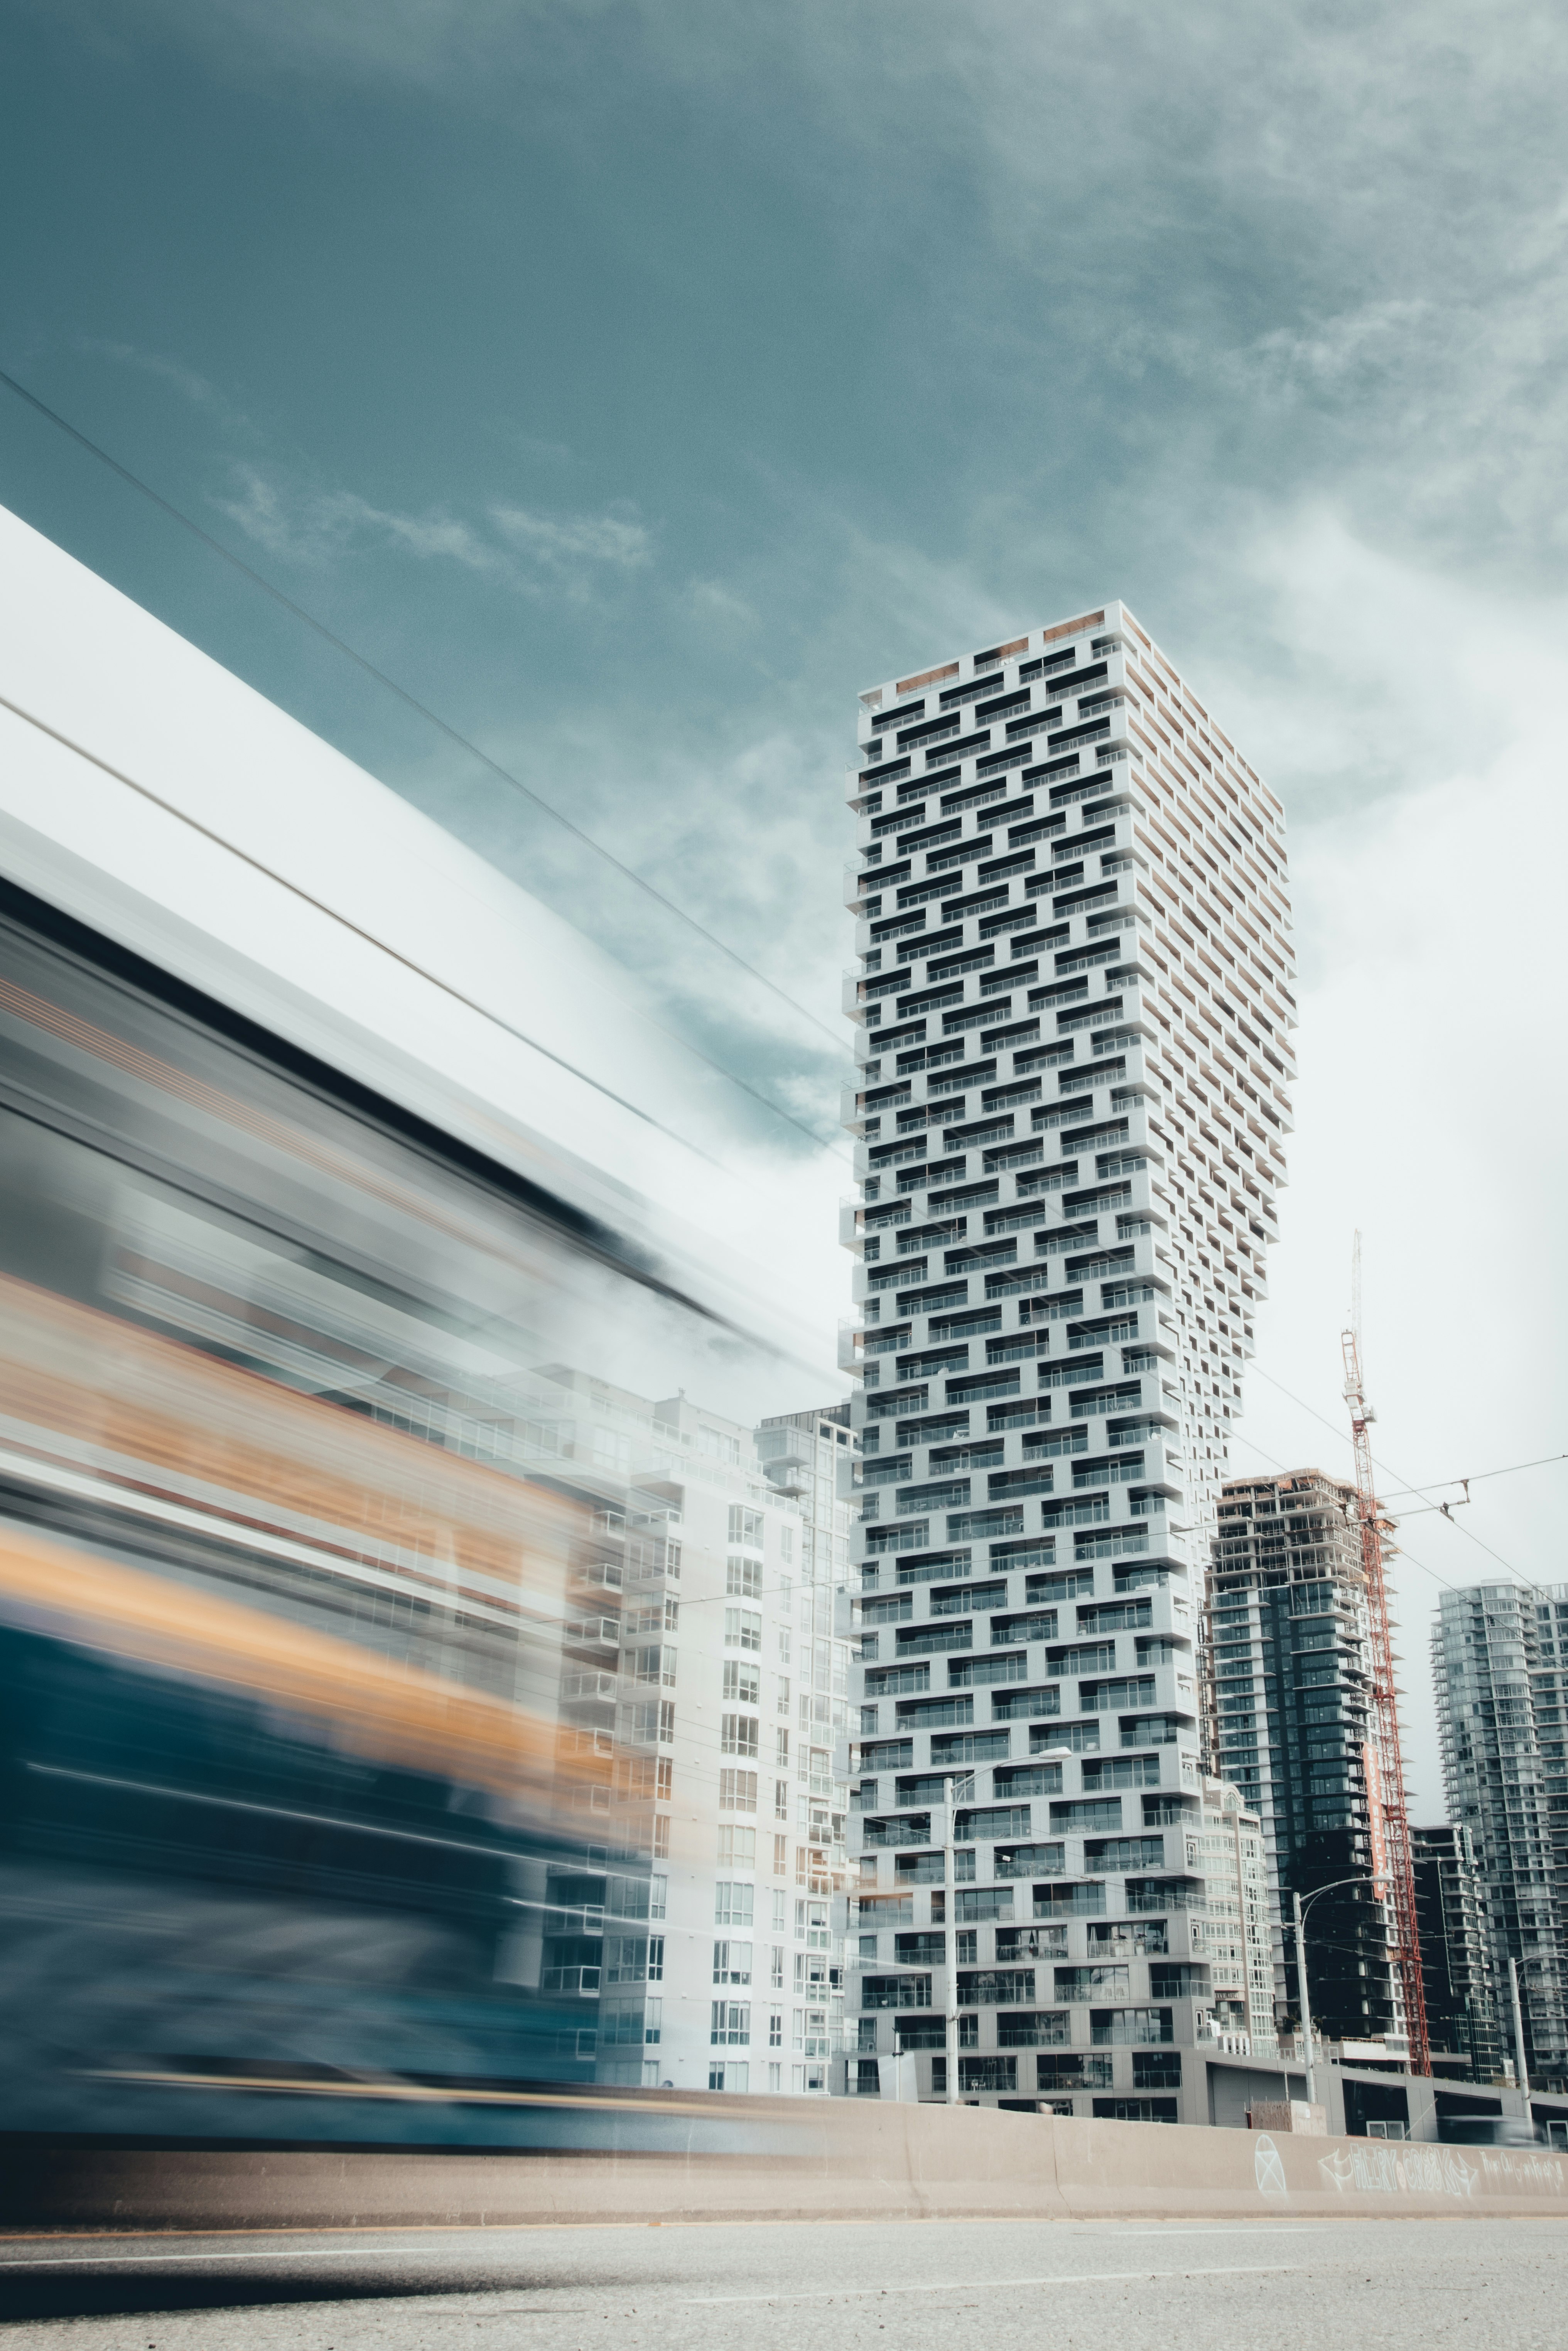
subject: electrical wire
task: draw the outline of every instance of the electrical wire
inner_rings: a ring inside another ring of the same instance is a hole
[[[1446,1588],[1458,1593],[1464,1589],[1423,1562],[1401,1544],[1397,1554]],[[1288,1466],[1277,1460],[1251,1438],[1235,1430],[1232,1441],[1247,1446],[1281,1474],[1291,1474]]]
[[[476,760],[507,788],[524,797],[650,899],[659,904],[823,1035],[841,1058],[844,1041],[813,1013],[672,899],[625,863],[501,763],[271,581],[3,368],[0,383],[109,469],[186,532],[442,735]]]
[[[1502,1476],[1514,1474],[1541,1466],[1552,1466],[1568,1459],[1568,1452],[1554,1456],[1543,1457],[1524,1464],[1508,1466],[1493,1471],[1444,1479],[1432,1481],[1433,1486],[1447,1483],[1458,1483],[1467,1487]],[[1394,1489],[1384,1495],[1384,1500],[1396,1500],[1403,1492],[1422,1490],[1415,1489]],[[1436,1504],[1427,1507],[1446,1512],[1455,1505]],[[1424,1513],[1413,1512],[1401,1515],[1418,1515]]]
[[[1452,1524],[1498,1562],[1509,1575],[1529,1589],[1537,1590],[1542,1589],[1535,1581],[1525,1575],[1458,1520],[1450,1520]],[[1337,1435],[1343,1437],[1345,1432],[1307,1403],[1295,1395],[1271,1375],[1256,1366],[1259,1375],[1266,1380],[1294,1404]],[[1423,1499],[1430,1501],[1430,1489],[1413,1486],[1395,1489],[1402,1493],[1414,1493],[1421,1496]],[[1389,1476],[1397,1476],[1390,1466],[1374,1457],[1377,1468],[1386,1471]],[[1501,1472],[1490,1474],[1507,1474]]]

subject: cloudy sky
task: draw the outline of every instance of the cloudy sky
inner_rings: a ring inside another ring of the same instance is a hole
[[[731,1100],[734,1155],[790,1199],[797,1286],[836,1313],[845,1284],[829,1212],[849,1173],[831,1149],[839,973],[851,950],[839,880],[851,841],[841,787],[859,685],[1117,594],[1128,601],[1288,805],[1296,869],[1302,1066],[1291,1193],[1236,1464],[1346,1464],[1337,1363],[1354,1229],[1365,1234],[1365,1347],[1391,1487],[1492,1470],[1568,1449],[1563,1354],[1561,908],[1564,700],[1568,19],[1535,5],[1018,5],[1018,0],[686,0],[676,8],[602,0],[3,0],[1,364],[509,768],[532,800],[435,735],[10,396],[0,392],[0,497],[591,929],[704,1051],[755,1089]],[[1437,1578],[1563,1577],[1562,1464],[1479,1484],[1468,1513],[1410,1517],[1399,1576],[1419,1808],[1441,1811],[1424,1647]],[[768,993],[550,819],[540,800],[573,820],[803,1006]]]

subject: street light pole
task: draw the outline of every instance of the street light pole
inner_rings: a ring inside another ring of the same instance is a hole
[[[1531,2088],[1526,2062],[1517,1963],[1511,1955],[1508,1963],[1516,2064],[1519,2085],[1526,2101],[1526,2113],[1528,2117]]]
[[[946,2084],[946,2103],[957,2104],[958,2042],[958,2005],[956,1981],[956,1863],[955,1852],[956,1812],[960,1782],[967,1796],[972,1792],[974,1774],[965,1773],[945,1777],[944,1867],[944,1896],[946,2009],[945,2039]]]
[[[944,1894],[946,2013],[945,2034],[946,2065],[946,2101],[950,2106],[957,2101],[957,2006],[956,1959],[955,1813],[956,1781],[952,1775],[945,1780],[944,1863]]]
[[[1306,2098],[1310,2106],[1314,2101],[1314,2080],[1302,1907],[1299,1892],[1293,1889],[1292,1895],[1296,1952],[1297,1990],[1304,2053]]]
[[[1292,1889],[1293,1920],[1296,1940],[1298,2000],[1301,2014],[1307,2103],[1314,2104],[1314,2075],[1303,1923],[1305,1910],[1322,1895],[1352,1885],[1385,1883],[1386,1874],[1355,1874],[1338,1881],[1332,1881],[1311,1891],[1304,1905],[1298,1891]]]

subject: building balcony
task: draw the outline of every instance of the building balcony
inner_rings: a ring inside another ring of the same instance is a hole
[[[546,1993],[597,1999],[601,1991],[601,1969],[599,1965],[547,1969],[542,1971],[539,1988]]]

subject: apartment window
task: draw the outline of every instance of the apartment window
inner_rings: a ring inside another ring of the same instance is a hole
[[[776,1762],[779,1768],[788,1771],[789,1759],[789,1734],[787,1729],[779,1729],[776,1732]]]
[[[789,1782],[784,1780],[775,1780],[775,1815],[777,1820],[787,1821],[789,1817]]]
[[[644,2003],[643,2017],[643,2039],[646,2045],[658,2044],[662,2039],[662,2019],[663,2002],[661,1998],[649,1998]]]
[[[727,1561],[726,1594],[758,1600],[762,1593],[762,1562],[732,1554]]]
[[[642,1981],[646,1973],[647,1955],[645,1939],[639,1937],[611,1936],[606,1938],[604,1947],[604,1981],[611,1985]]]
[[[782,2090],[782,2080],[783,2067],[781,2063],[770,2063],[768,2067],[768,2086],[770,2094],[779,2094]]]
[[[1181,2081],[1181,2056],[1179,2051],[1173,2049],[1134,2050],[1133,2055],[1133,2085],[1138,2090],[1179,2088]]]
[[[648,1800],[653,1795],[655,1785],[654,1759],[622,1757],[616,1762],[615,1772],[617,1795],[623,1801]]]
[[[788,1929],[788,1908],[789,1897],[782,1889],[774,1889],[771,1894],[772,1912],[772,1929],[777,1934],[785,1934]]]
[[[782,2049],[784,2043],[784,2021],[783,2012],[779,2011],[771,2011],[768,2017],[768,2047],[775,2049]]]
[[[961,2057],[959,2061],[959,2086],[962,2093],[1005,2093],[1016,2091],[1018,2061],[1014,2056],[988,2055]]]
[[[717,2001],[711,2003],[710,2043],[714,2045],[747,2045],[751,2037],[749,2003]]]
[[[773,1841],[773,1875],[786,1877],[788,1874],[788,1836],[775,1834]]]
[[[739,1659],[725,1661],[723,1671],[723,1696],[726,1700],[737,1700],[746,1704],[756,1705],[759,1703],[760,1670],[758,1667]]]
[[[721,1824],[717,1833],[717,1863],[720,1869],[754,1869],[756,1862],[756,1829]]]
[[[718,1939],[713,1944],[713,1980],[716,1984],[749,1986],[752,1976],[753,1946],[749,1942]]]
[[[650,1894],[650,1917],[653,1919],[664,1919],[667,1915],[667,1902],[668,1876],[664,1875],[655,1875],[651,1878]]]
[[[763,1545],[764,1521],[762,1513],[737,1504],[731,1504],[728,1509],[727,1526],[727,1540],[732,1542],[760,1550]]]
[[[669,1757],[657,1758],[656,1799],[666,1802],[673,1801],[673,1761]]]
[[[781,1614],[788,1614],[792,1611],[793,1581],[789,1576],[779,1577],[776,1596],[776,1604]],[[781,1543],[787,1546],[792,1541],[789,1531],[784,1530],[781,1536]],[[791,1556],[791,1549],[783,1548],[782,1557],[788,1562]]]
[[[775,1945],[770,1948],[769,1967],[769,1988],[782,1991],[784,1984],[784,1970],[785,1951],[781,1946]]]
[[[659,1701],[658,1738],[661,1743],[673,1744],[674,1740],[675,1711],[674,1701]]]
[[[752,1926],[754,1917],[755,1889],[750,1884],[720,1880],[716,1886],[715,1923],[723,1926]]]
[[[758,1718],[738,1714],[724,1714],[721,1719],[721,1750],[722,1754],[758,1757],[759,1746],[759,1723]]]
[[[778,1627],[777,1632],[778,1651],[779,1663],[786,1666],[791,1664],[791,1635],[789,1628]]]
[[[760,1614],[746,1609],[727,1607],[725,1614],[725,1642],[727,1646],[759,1653],[762,1646],[762,1619]]]
[[[653,1858],[668,1858],[670,1852],[670,1817],[666,1815],[655,1815],[654,1825]]]
[[[650,1937],[648,1948],[648,1978],[650,1981],[663,1981],[664,1973],[665,1938],[661,1935]]]
[[[719,1810],[751,1812],[757,1811],[758,1776],[756,1771],[726,1769],[721,1771],[719,1776]]]
[[[1170,2043],[1174,2038],[1172,2011],[1168,2008],[1149,2007],[1117,2010],[1090,2010],[1091,2043],[1095,2045],[1128,2045]]]

